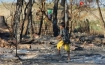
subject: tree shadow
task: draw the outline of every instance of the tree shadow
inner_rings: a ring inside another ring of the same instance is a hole
[[[42,64],[55,63],[67,63],[67,56],[61,56],[50,54],[41,54],[43,55],[38,55],[37,58],[33,59],[22,59],[21,61],[23,65],[28,65],[38,63]]]
[[[5,33],[1,33],[0,31],[0,38],[6,40],[8,40],[10,36],[10,34],[6,32]]]

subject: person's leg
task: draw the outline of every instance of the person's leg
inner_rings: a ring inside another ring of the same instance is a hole
[[[70,60],[70,48],[69,44],[65,44],[64,46],[66,47],[64,47],[67,52],[68,56],[68,60]]]
[[[59,46],[58,53],[60,56],[60,48]]]
[[[68,60],[70,60],[70,51],[67,51],[68,55]]]
[[[59,41],[61,42],[58,42],[57,47],[59,55],[60,55],[60,50],[63,45],[63,41]]]

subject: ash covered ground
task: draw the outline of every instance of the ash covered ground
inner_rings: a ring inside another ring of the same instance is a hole
[[[17,53],[18,51],[18,57],[16,57],[16,51],[15,47],[10,48],[0,47],[0,65],[105,65],[105,45],[104,47],[105,40],[103,35],[89,35],[85,33],[74,33],[76,34],[72,34],[70,41],[71,40],[70,48],[71,47],[70,57],[71,59],[69,62],[67,59],[67,55],[66,51],[62,48],[61,50],[61,54],[59,57],[57,54],[58,50],[57,52],[56,46],[57,42],[58,42],[55,37],[49,36],[41,36],[40,38],[34,39],[34,40],[30,42],[32,43],[26,42],[18,44],[22,47],[18,47]],[[5,38],[7,39],[6,36]]]

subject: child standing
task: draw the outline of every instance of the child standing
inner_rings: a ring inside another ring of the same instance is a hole
[[[60,31],[59,36],[58,34],[57,39],[61,39],[60,40],[57,45],[58,52],[60,55],[60,50],[63,45],[65,47],[63,48],[67,51],[68,55],[68,60],[70,60],[70,45],[69,47],[70,40],[68,32],[65,27],[65,23],[63,22],[62,21],[59,25]]]

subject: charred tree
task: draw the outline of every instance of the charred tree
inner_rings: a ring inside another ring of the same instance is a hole
[[[42,4],[41,10],[42,12],[40,24],[39,33],[37,34],[41,35],[41,31],[43,22],[43,18],[44,14],[43,12],[45,11],[45,0],[42,0],[41,4]]]
[[[28,27],[29,23],[32,23],[32,10],[33,2],[34,1],[30,0],[29,1],[26,5],[24,12],[24,19],[22,25],[21,35],[21,39],[22,39],[22,35],[26,35],[27,33],[28,28],[29,26]]]
[[[29,33],[32,39],[32,35],[34,32],[34,30],[32,18],[32,11],[33,1],[32,0],[28,1],[30,2],[30,12],[28,20],[28,27],[26,31],[28,35],[28,33]]]
[[[59,32],[57,25],[57,16],[58,4],[59,0],[54,0],[54,4],[53,11],[53,30],[54,34],[52,35],[57,36],[58,34],[58,30]]]

